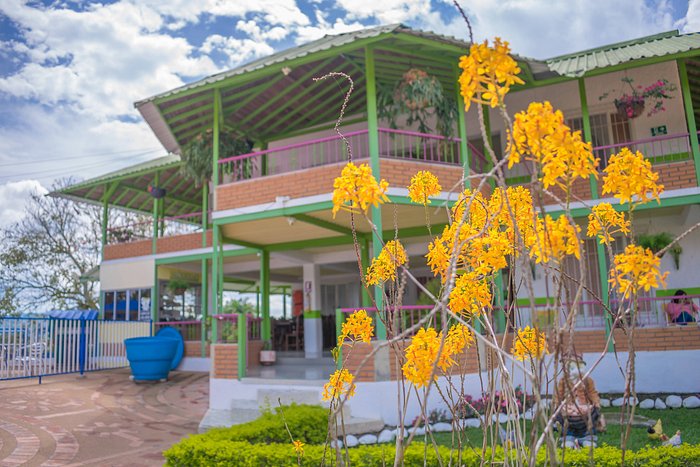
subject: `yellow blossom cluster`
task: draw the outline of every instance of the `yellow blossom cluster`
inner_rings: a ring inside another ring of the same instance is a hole
[[[561,262],[565,256],[572,255],[579,259],[581,255],[581,241],[579,238],[580,228],[577,224],[572,225],[567,216],[562,215],[554,221],[551,216],[547,215],[544,220],[538,219],[538,223],[536,231],[536,239],[532,244],[530,251],[530,256],[535,259],[536,263],[546,263],[552,261]]]
[[[659,194],[663,192],[663,185],[657,183],[659,175],[652,170],[650,161],[646,160],[640,151],[634,153],[627,148],[623,148],[620,152],[611,156],[607,165],[604,170],[605,174],[602,194],[610,193],[623,204],[627,202],[632,203],[633,197],[637,197],[637,202],[644,203],[654,199],[659,200]]]
[[[519,328],[517,333],[514,337],[511,353],[518,360],[523,361],[527,358],[541,358],[547,350],[546,343],[546,337],[544,333],[539,331],[535,328],[531,328],[527,326],[524,328]]]
[[[616,211],[610,203],[600,203],[592,208],[592,211],[587,218],[589,222],[587,232],[588,237],[600,236],[600,244],[609,244],[614,241],[614,234],[630,234],[630,222],[625,219],[624,213]]]
[[[372,174],[371,168],[366,163],[356,167],[352,162],[348,162],[341,172],[341,176],[336,178],[334,182],[334,189],[332,198],[333,206],[332,211],[334,218],[338,211],[342,209],[352,211],[357,211],[366,212],[371,205],[376,206],[389,200],[385,194],[388,188],[388,184],[385,180],[377,181]]]
[[[465,110],[468,111],[472,102],[485,104],[495,107],[502,104],[505,96],[509,91],[511,86],[515,84],[524,84],[523,80],[517,76],[521,71],[517,63],[510,55],[509,43],[496,37],[491,48],[486,40],[480,44],[471,44],[469,55],[460,57],[459,67],[463,70],[459,78],[460,90],[465,102]]]
[[[295,440],[292,444],[294,446],[292,446],[294,450],[297,455],[302,456],[304,455],[304,450],[303,446],[306,444],[299,440]]]
[[[408,195],[412,202],[419,204],[426,205],[431,203],[429,197],[437,195],[443,190],[439,183],[438,179],[435,175],[428,171],[419,171],[411,178],[411,182],[408,188]]]
[[[456,324],[449,329],[441,353],[440,347],[443,336],[442,332],[438,333],[434,328],[421,328],[413,337],[411,343],[405,350],[406,361],[402,368],[404,376],[418,388],[429,385],[435,364],[446,373],[456,362],[453,358],[474,343],[474,338],[470,330],[464,325]]]
[[[461,314],[466,314],[470,316],[476,315],[480,315],[483,309],[492,305],[492,294],[488,282],[484,279],[480,279],[476,272],[470,272],[468,273],[460,274],[456,280],[454,287],[450,293],[448,306],[453,312]]]
[[[372,318],[368,316],[366,310],[362,309],[351,314],[346,321],[342,324],[341,333],[339,337],[339,342],[342,342],[349,337],[353,342],[360,341],[367,343],[369,343],[373,334]]]
[[[527,111],[519,112],[515,117],[508,147],[509,159],[509,168],[524,159],[537,163],[543,187],[556,186],[568,190],[576,177],[586,179],[592,176],[597,178],[597,161],[592,152],[592,144],[582,141],[581,131],[572,131],[564,122],[564,117],[561,111],[555,111],[550,103],[545,101],[544,103],[534,102],[529,105]]]
[[[378,256],[372,260],[372,263],[367,270],[366,277],[366,283],[369,285],[377,285],[382,282],[396,279],[396,269],[407,262],[407,254],[402,244],[397,240],[392,240],[387,242]]]
[[[353,396],[356,388],[353,375],[346,369],[335,370],[337,371],[330,375],[329,382],[324,385],[322,395],[322,401],[331,401],[347,395],[348,398]]]
[[[612,285],[615,288],[627,298],[634,292],[641,289],[648,291],[652,288],[658,288],[660,284],[665,286],[665,282],[668,272],[661,273],[659,269],[660,265],[660,258],[653,254],[651,250],[632,244],[626,247],[624,253],[617,254],[614,258],[614,266],[611,271],[611,277],[609,281]]]

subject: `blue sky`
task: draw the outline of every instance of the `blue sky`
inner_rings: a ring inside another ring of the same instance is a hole
[[[412,27],[465,38],[466,30],[451,1],[439,0],[139,0],[96,3],[77,0],[43,1],[0,0],[0,226],[18,218],[28,192],[50,186],[55,177],[85,178],[162,155],[164,151],[133,107],[132,102],[274,52],[330,34],[376,25],[401,22]],[[472,0],[460,2],[473,20],[477,40],[498,35],[510,41],[514,52],[539,59],[673,29],[689,32],[700,31],[700,0],[498,0]]]

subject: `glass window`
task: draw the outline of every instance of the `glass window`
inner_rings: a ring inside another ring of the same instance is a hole
[[[105,292],[104,297],[104,320],[114,320],[114,307],[115,305],[114,300],[115,292]]]
[[[127,300],[127,292],[123,290],[116,292],[116,301],[115,316],[115,320],[122,321],[126,320],[128,303]]]

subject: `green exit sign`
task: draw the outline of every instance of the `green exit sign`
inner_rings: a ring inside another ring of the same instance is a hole
[[[652,127],[651,130],[651,136],[653,137],[662,135],[666,135],[668,134],[666,125],[660,125],[662,126]]]

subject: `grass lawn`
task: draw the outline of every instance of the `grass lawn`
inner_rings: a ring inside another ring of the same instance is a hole
[[[681,430],[683,443],[700,444],[700,409],[683,409],[651,410],[636,409],[634,414],[644,416],[654,420],[661,418],[664,432],[670,437],[674,435],[677,430]],[[607,444],[616,447],[620,446],[621,427],[617,425],[611,425],[610,421],[615,418],[619,419],[620,413],[618,408],[605,408],[603,412],[608,423],[607,432],[598,434],[598,445]],[[636,450],[646,446],[659,446],[661,442],[648,439],[646,428],[638,427],[632,427],[630,437],[628,441],[628,449]],[[463,444],[481,448],[483,438],[481,429],[468,429],[463,432]],[[452,433],[439,433],[434,435],[437,443],[448,447],[452,445]],[[531,422],[526,422],[529,430]],[[421,443],[422,437],[416,440]]]

